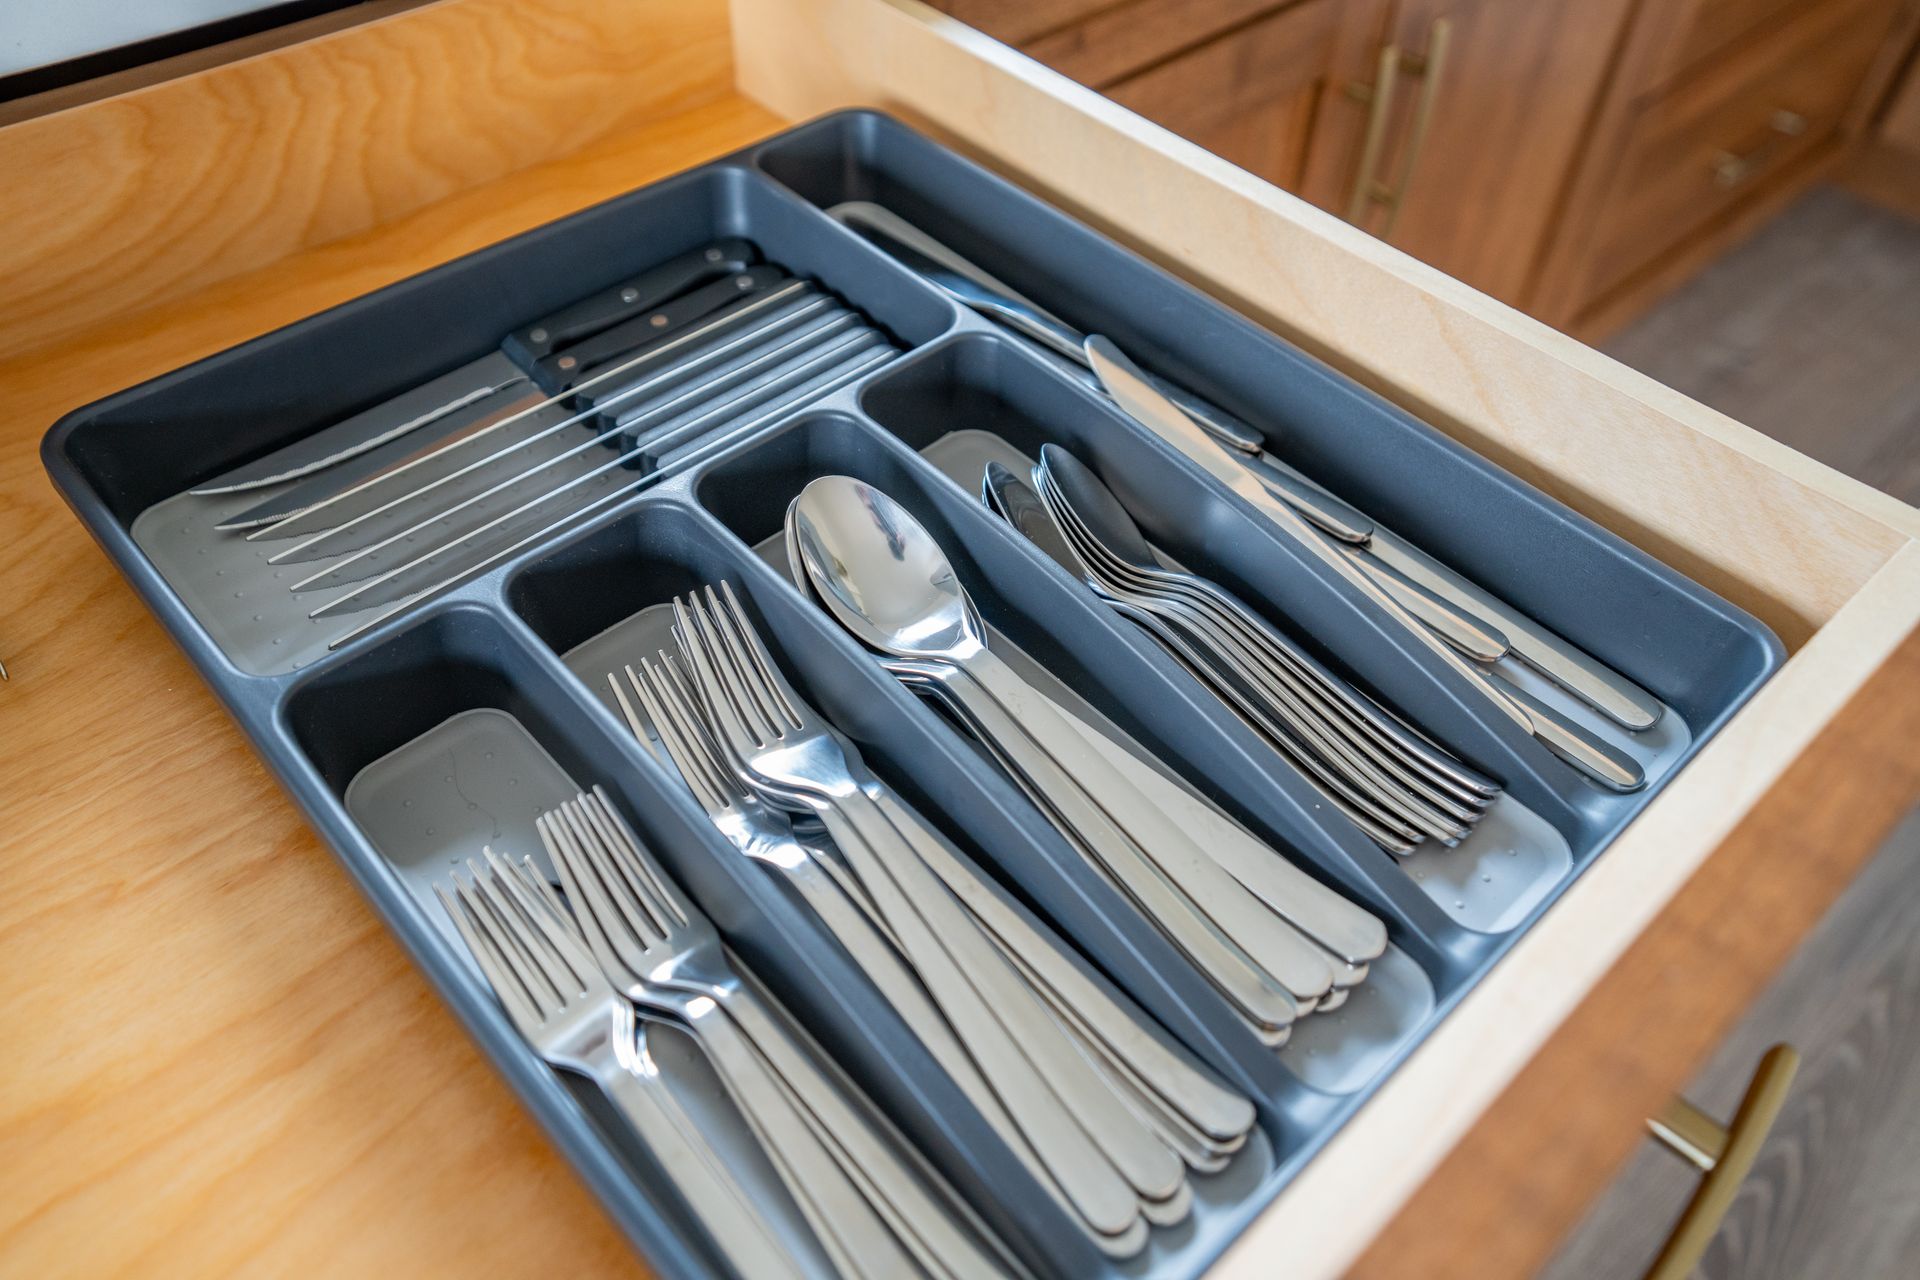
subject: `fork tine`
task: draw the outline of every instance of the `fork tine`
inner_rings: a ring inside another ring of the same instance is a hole
[[[757,671],[751,664],[749,654],[733,635],[734,621],[710,583],[694,594],[705,620],[721,647],[729,667],[740,679],[742,687],[773,728],[772,732],[775,737],[793,720],[790,711],[765,677],[764,671]]]
[[[463,901],[492,939],[498,955],[517,980],[545,1021],[565,1007],[565,996],[539,964],[521,928],[515,924],[485,890],[483,871],[469,859],[470,880],[464,882],[455,877],[455,883]]]
[[[645,679],[630,666],[623,668],[628,679],[660,736],[666,755],[704,810],[710,812],[726,806],[726,791],[716,778],[717,771],[702,744],[697,744],[698,726],[688,722],[689,708],[678,705],[674,691],[668,689],[653,664],[642,660]]]
[[[530,858],[523,858],[522,863],[516,864],[506,857],[496,853],[490,845],[483,845],[483,857],[496,874],[511,882],[516,891],[516,897],[524,896],[538,899],[550,918],[578,941],[578,929],[572,913],[564,904]]]
[[[702,684],[703,694],[717,688],[757,743],[768,743],[778,735],[773,722],[764,707],[746,694],[731,667],[730,656],[712,633],[711,621],[696,592],[675,602],[679,625],[675,630],[683,652],[704,680],[710,677],[714,685]]]
[[[644,746],[647,742],[646,724],[640,720],[614,672],[608,672],[606,677],[625,720],[630,730]],[[649,720],[654,721],[657,727],[657,718],[649,712]],[[627,673],[631,676],[630,666]]]
[[[770,708],[760,675],[746,665],[745,653],[721,630],[721,624],[717,616],[696,598],[691,607],[691,617],[699,632],[700,642],[712,658],[715,672],[726,688],[735,704],[753,708],[758,720],[758,739],[765,746],[779,740],[788,727],[783,709]]]
[[[564,930],[545,918],[546,914],[523,888],[518,890],[506,879],[483,869],[470,858],[469,864],[483,893],[551,984],[562,1006],[571,1004],[590,988],[590,979]]]
[[[622,875],[607,857],[600,834],[592,828],[577,799],[565,803],[548,815],[556,827],[565,832],[571,856],[576,859],[590,893],[605,909],[614,911],[643,947],[656,946],[668,937],[671,922],[649,897]]]
[[[674,916],[680,926],[690,925],[694,911],[677,885],[619,812],[602,786],[596,783],[590,793],[582,793],[579,802],[581,808],[592,822],[601,830],[613,862],[633,878],[643,881],[655,897],[656,914]]]
[[[623,959],[624,949],[615,945],[614,932],[633,940],[641,951],[646,945],[633,936],[633,929],[603,893],[592,870],[576,850],[552,811],[536,818],[536,826],[541,840],[556,868],[570,901],[577,904],[576,912],[583,935],[604,970],[612,976],[631,968]]]
[[[700,696],[683,660],[667,654],[664,662],[651,669],[666,705],[674,709],[689,730],[689,740],[705,763],[723,799],[730,801],[744,799],[750,793],[728,766],[725,752],[719,744],[716,729],[705,719]]]
[[[730,757],[729,763],[736,772],[742,766],[741,755],[762,746],[765,740],[743,716],[733,704],[711,654],[703,643],[691,615],[680,600],[674,602],[676,616],[676,632],[692,672],[695,686],[705,710],[707,723],[714,729],[717,742]]]
[[[498,949],[490,927],[474,914],[463,896],[450,895],[442,885],[435,884],[435,892],[481,971],[513,1022],[527,1035],[546,1021],[537,1000],[531,996],[510,968]],[[458,875],[452,878],[459,895]]]
[[[723,624],[729,637],[758,676],[757,684],[775,705],[776,714],[783,715],[790,726],[797,727],[804,721],[795,704],[797,698],[767,650],[728,581],[723,580],[719,585],[724,601],[716,595],[712,585],[706,589],[715,617]]]

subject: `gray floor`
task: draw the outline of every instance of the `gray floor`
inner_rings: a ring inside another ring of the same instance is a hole
[[[1604,346],[1615,358],[1836,468],[1920,506],[1920,223],[1833,188],[1817,189]]]
[[[1690,1098],[1713,1114],[1729,1115],[1763,1049],[1778,1041],[1792,1042],[1806,1055],[1792,1095],[1761,1158],[1697,1274],[1716,1280],[1909,1277],[1920,1273],[1920,815],[1905,822],[1688,1089]],[[1920,502],[1920,225],[1831,189],[1815,192],[1608,345],[1612,355],[1908,502]],[[1642,1275],[1698,1176],[1649,1141],[1543,1274],[1550,1280],[1625,1280]]]

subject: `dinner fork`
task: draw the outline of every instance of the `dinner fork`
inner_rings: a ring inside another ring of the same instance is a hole
[[[796,1274],[830,1275],[824,1259],[803,1259],[782,1245],[750,1197],[697,1136],[669,1094],[652,1059],[639,1049],[632,1003],[615,992],[569,924],[544,903],[513,894],[498,869],[469,861],[469,880],[452,875],[453,894],[437,884],[434,891],[519,1034],[548,1064],[592,1080],[630,1123],[708,1239],[739,1274],[749,1280],[775,1280]]]
[[[807,848],[796,836],[786,812],[767,805],[731,772],[705,725],[697,697],[678,663],[667,657],[658,664],[643,662],[643,674],[626,665],[627,683],[645,711],[643,720],[616,676],[607,673],[614,696],[631,731],[645,745],[651,723],[665,757],[718,828],[742,852],[786,877],[962,1092],[1031,1175],[1070,1214],[1077,1213],[905,961],[898,940],[879,917],[865,890],[836,856]],[[1144,1223],[1131,1237],[1106,1241],[1121,1256],[1130,1256],[1143,1242]]]
[[[1149,1120],[1156,1132],[1197,1170],[1216,1172],[1243,1142],[1255,1119],[1251,1103],[1222,1084],[1185,1052],[1146,1029],[1147,1015],[1083,974],[1066,955],[1062,945],[1001,899],[1003,894],[937,844],[928,846],[929,863],[1105,1074]],[[773,824],[792,854],[838,869],[838,859],[802,848],[783,817],[773,814],[741,788],[716,757],[678,663],[643,663],[644,679],[628,665],[624,673],[659,735],[670,763],[679,769],[716,824],[744,849],[751,847],[752,813]],[[924,1022],[938,1029],[939,1044],[952,1046],[956,1063],[964,1068],[963,1089],[980,1079],[917,984],[889,950],[890,969],[910,1003],[901,1011],[911,1027]],[[647,732],[617,680],[608,676],[630,728],[644,742]],[[885,928],[876,921],[864,933],[869,937]],[[892,799],[884,792],[878,799],[884,809]]]
[[[911,834],[896,827],[871,797],[883,785],[866,770],[856,751],[785,683],[727,587],[725,600],[711,586],[699,594],[675,600],[676,634],[715,734],[734,772],[766,799],[815,810],[907,954],[907,958],[1086,1223],[1105,1235],[1126,1235],[1140,1216],[1142,1199],[1162,1201],[1176,1196],[1185,1180],[1179,1159],[1132,1115],[1065,1036],[1020,977],[913,849],[913,837],[938,839],[916,819]]]

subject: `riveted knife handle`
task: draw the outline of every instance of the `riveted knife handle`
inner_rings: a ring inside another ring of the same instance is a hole
[[[560,395],[612,362],[758,290],[783,282],[789,277],[780,268],[764,264],[733,273],[692,290],[572,346],[534,362],[529,373],[548,395]]]
[[[502,350],[524,369],[570,345],[588,339],[717,277],[742,272],[757,262],[760,256],[752,244],[743,239],[729,238],[680,254],[644,272],[599,291],[512,332],[503,340]]]

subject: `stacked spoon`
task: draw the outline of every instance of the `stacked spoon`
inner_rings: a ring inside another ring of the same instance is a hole
[[[1387,945],[1384,925],[1209,809],[1160,772],[1074,718],[1021,677],[991,650],[985,629],[950,562],[929,533],[886,494],[848,476],[827,476],[812,481],[788,509],[787,539],[796,579],[807,585],[827,612],[882,657],[882,664],[903,681],[942,701],[1002,765],[1089,864],[1195,965],[1262,1041],[1278,1047],[1301,1015],[1340,1003]]]
[[[1205,578],[1167,567],[1116,497],[1069,452],[1051,444],[1043,447],[1031,487],[999,464],[988,464],[982,497],[1031,541],[1149,635],[1287,758],[1368,836],[1403,857],[1429,839],[1451,846],[1466,836],[1500,792],[1498,784],[1458,761],[1389,711],[1335,676],[1236,597]]]

